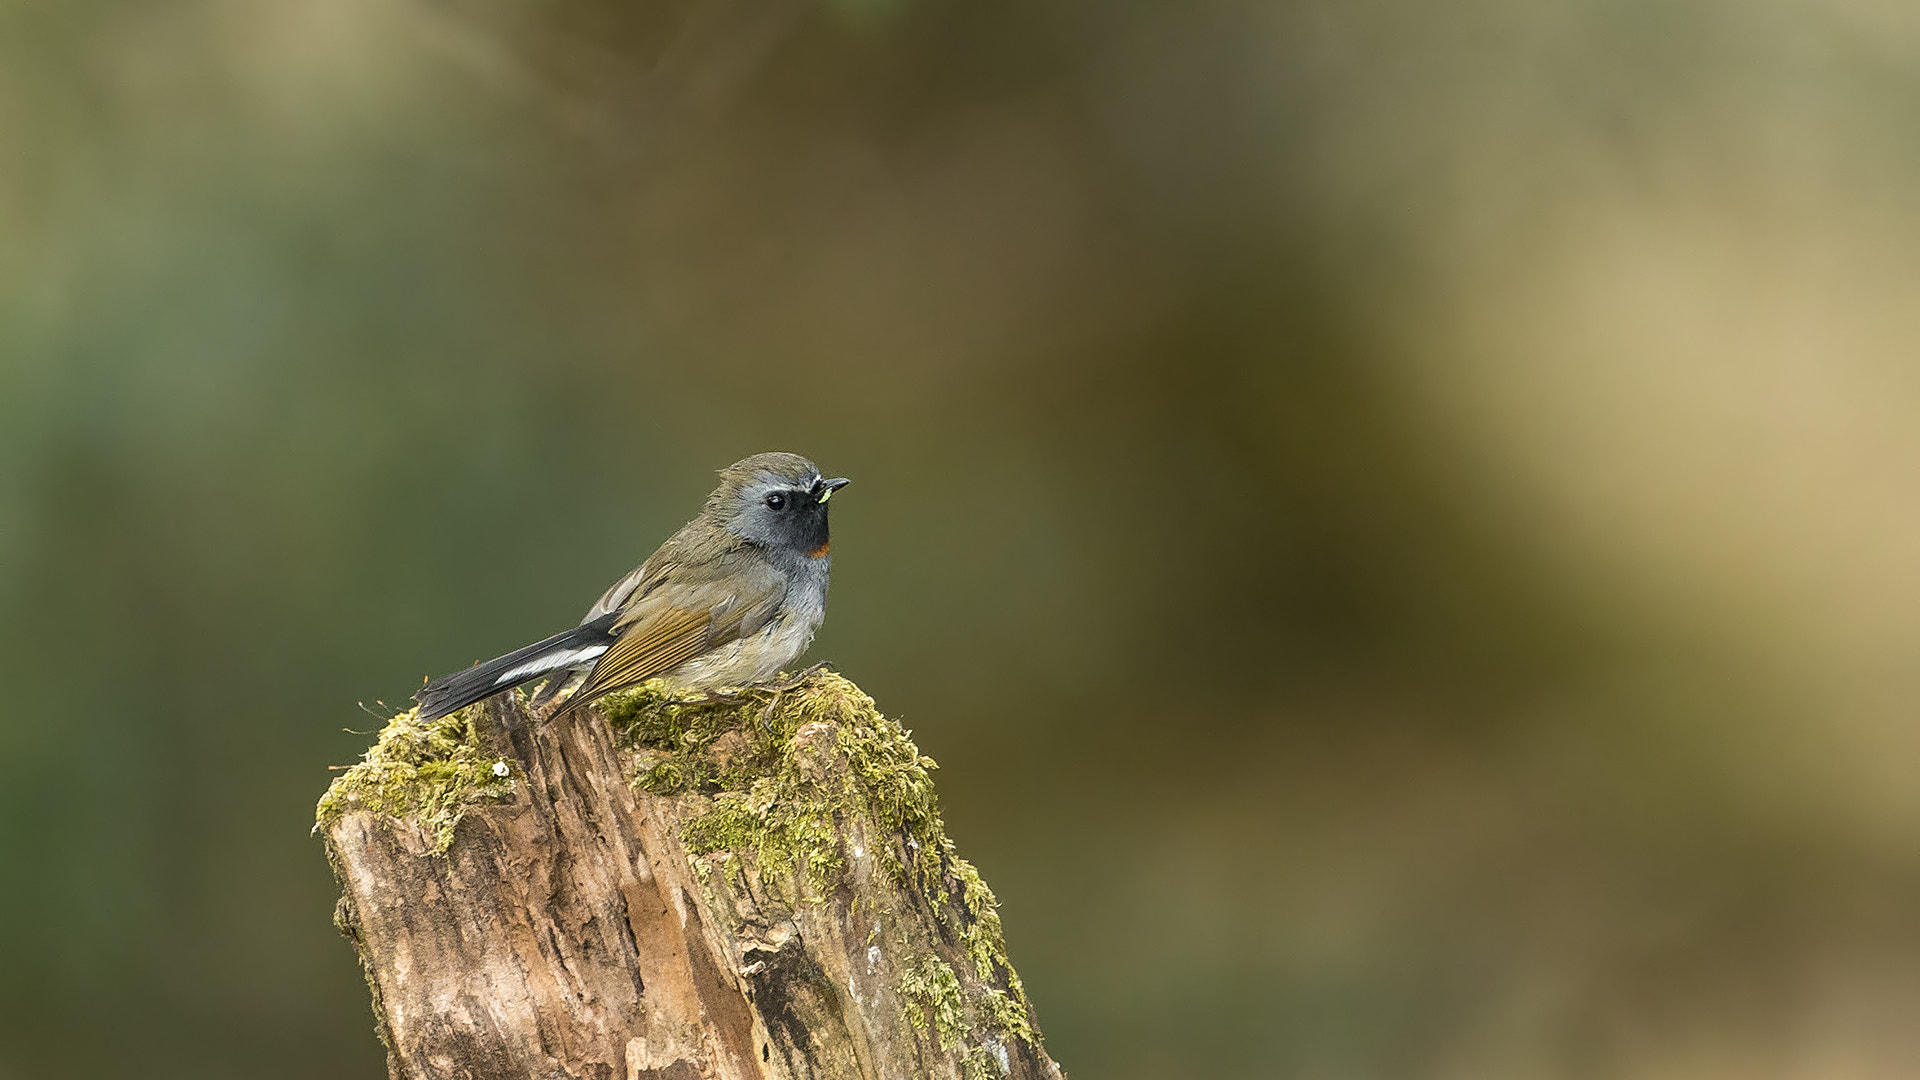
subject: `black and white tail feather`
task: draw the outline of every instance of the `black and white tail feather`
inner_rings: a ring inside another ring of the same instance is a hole
[[[420,702],[418,720],[427,721],[442,717],[493,694],[552,675],[540,696],[542,700],[551,699],[576,671],[584,671],[611,646],[617,636],[610,632],[620,613],[612,611],[580,625],[494,659],[429,681],[414,697]]]

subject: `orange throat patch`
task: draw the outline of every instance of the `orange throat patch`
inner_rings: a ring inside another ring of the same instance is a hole
[[[811,558],[820,558],[829,554],[830,548],[830,542],[821,545],[807,554]]]

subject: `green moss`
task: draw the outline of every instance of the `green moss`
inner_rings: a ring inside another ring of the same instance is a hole
[[[730,875],[751,867],[776,895],[791,887],[794,902],[821,903],[845,868],[848,844],[863,844],[901,901],[929,910],[963,952],[926,953],[902,974],[897,987],[905,1019],[919,1030],[932,1030],[942,1053],[963,1049],[958,1061],[969,1080],[1000,1076],[1008,1039],[1038,1042],[1023,985],[1008,959],[996,898],[972,865],[959,857],[944,831],[931,775],[937,764],[920,754],[908,731],[880,714],[871,698],[839,675],[823,672],[779,693],[752,687],[713,703],[677,704],[658,682],[610,696],[599,704],[622,747],[632,755],[630,781],[635,788],[681,801],[682,836],[711,905],[716,866]],[[512,795],[519,769],[483,750],[474,707],[425,724],[411,711],[393,717],[362,761],[338,777],[318,805],[316,830],[358,810],[417,821],[432,837],[434,854],[445,854],[462,813],[475,802]],[[870,943],[881,930],[876,917],[867,933]],[[961,978],[952,963],[978,977]]]
[[[896,988],[902,1002],[902,1015],[905,1022],[919,1031],[932,1030],[942,1053],[966,1046],[959,1063],[967,1080],[988,1080],[1003,1074],[997,1065],[1005,1052],[1003,1044],[977,1038],[979,1025],[967,1007],[967,997],[952,966],[930,954],[902,974]],[[1005,997],[999,990],[993,993]]]
[[[949,873],[959,886],[969,919],[962,919],[961,940],[981,980],[988,985],[990,993],[985,1005],[992,1016],[995,1027],[1007,1036],[1032,1043],[1035,1038],[1029,1005],[1019,976],[1008,959],[996,898],[971,864],[953,854],[950,843],[947,847]],[[1005,990],[995,987],[1004,978]]]
[[[960,1063],[966,1080],[990,1080],[1005,1075],[992,1048],[984,1044],[977,1044],[970,1047]]]
[[[964,1008],[964,999],[959,981],[952,967],[935,956],[928,955],[919,964],[902,972],[897,989],[903,1003],[903,1019],[916,1029],[924,1031],[931,1027],[943,1052],[950,1050],[966,1041],[973,1028]]]
[[[318,803],[315,830],[325,828],[350,811],[365,811],[416,821],[433,836],[433,854],[444,854],[452,842],[454,828],[468,805],[512,794],[518,769],[481,749],[473,724],[476,706],[424,724],[417,719],[417,709],[394,716],[361,761],[337,777]]]
[[[977,1029],[1032,1043],[1037,1039],[1023,985],[1009,962],[996,900],[973,866],[957,856],[944,831],[931,774],[937,764],[921,754],[904,727],[880,714],[871,698],[837,674],[823,672],[780,694],[752,688],[713,704],[677,705],[659,684],[650,684],[606,698],[608,720],[634,758],[631,783],[650,793],[690,800],[681,836],[693,856],[718,854],[728,867],[752,866],[770,890],[797,882],[801,900],[820,902],[845,864],[844,838],[863,838],[888,880],[948,922],[980,984],[970,995],[947,962],[929,954],[904,976],[899,990],[912,1022],[923,1029],[932,1024],[943,1051],[968,1042],[967,1071],[992,1055],[970,1035]],[[708,862],[695,859],[704,881]]]
[[[703,795],[711,804],[688,820],[681,835],[691,854],[751,858],[764,880],[775,884],[799,872],[807,897],[816,900],[845,863],[840,836],[857,821],[873,836],[899,835],[905,851],[937,851],[942,834],[930,773],[936,763],[921,755],[903,728],[880,714],[870,698],[841,676],[823,672],[780,694],[753,688],[715,704],[676,705],[657,682],[608,697],[606,709],[610,724],[635,755],[632,784],[655,795]],[[906,863],[886,844],[879,855],[898,883],[907,880]]]

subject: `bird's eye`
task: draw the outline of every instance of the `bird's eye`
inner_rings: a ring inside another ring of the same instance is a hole
[[[772,510],[778,511],[784,508],[786,501],[784,495],[777,493],[767,495],[765,501],[768,508]]]

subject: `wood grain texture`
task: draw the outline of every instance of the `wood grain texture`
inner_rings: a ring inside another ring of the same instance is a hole
[[[599,706],[536,722],[515,694],[490,699],[456,717],[474,751],[508,763],[512,784],[463,808],[441,855],[434,828],[409,814],[361,808],[346,777],[323,804],[322,831],[343,892],[335,921],[360,952],[393,1080],[804,1078],[1057,1077],[1005,954],[982,951],[983,927],[1002,949],[991,897],[926,814],[891,831],[855,799],[819,818],[832,826],[808,859],[789,864],[707,844],[690,854],[687,823],[712,820],[718,805],[779,816],[778,793],[863,792],[856,764],[877,714],[849,682],[827,675],[784,704],[769,731],[705,719],[704,735],[675,743],[703,761],[743,760],[747,746],[774,747],[787,771],[788,787],[758,783],[759,802],[728,795],[719,776],[667,795],[637,790],[633,780],[662,756],[613,731]]]

